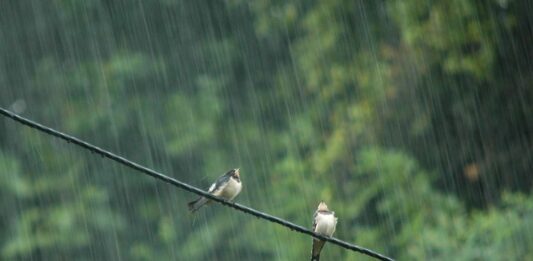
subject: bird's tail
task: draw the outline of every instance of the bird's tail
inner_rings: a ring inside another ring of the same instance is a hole
[[[204,197],[201,197],[196,200],[192,201],[188,203],[188,207],[191,212],[195,212],[196,211],[201,207],[207,203],[208,203],[209,200],[208,199]]]
[[[320,253],[325,243],[325,241],[314,239],[313,240],[312,252],[311,261],[319,261],[320,259]]]

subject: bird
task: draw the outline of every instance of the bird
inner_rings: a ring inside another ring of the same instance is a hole
[[[228,171],[217,179],[210,187],[207,192],[215,196],[220,197],[227,200],[233,200],[240,192],[242,188],[242,184],[240,178],[240,172],[239,167]],[[188,207],[191,212],[195,212],[204,205],[210,203],[211,201],[209,198],[201,197],[197,199],[188,203]]]
[[[325,202],[321,201],[318,206],[318,207],[313,216],[313,226],[312,228],[315,233],[325,236],[330,237],[332,236],[335,230],[337,222],[337,218],[334,212],[329,210]],[[319,261],[320,257],[320,253],[325,243],[325,241],[319,239],[313,238],[312,252],[311,261]]]

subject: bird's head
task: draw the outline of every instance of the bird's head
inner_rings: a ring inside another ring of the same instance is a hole
[[[238,168],[231,170],[231,177],[236,180],[240,182],[240,169]]]
[[[321,201],[318,206],[317,211],[329,211],[328,207],[325,202]]]

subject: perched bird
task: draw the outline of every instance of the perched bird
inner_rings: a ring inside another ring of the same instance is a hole
[[[323,202],[320,202],[316,211],[313,217],[313,231],[318,234],[329,237],[333,236],[337,222],[334,212],[329,210],[327,205]],[[312,251],[311,261],[319,261],[320,257],[320,253],[325,243],[325,241],[313,238],[313,242]]]
[[[227,200],[231,200],[235,198],[240,192],[242,188],[242,184],[240,178],[240,173],[238,168],[230,170],[216,180],[216,182],[211,185],[208,191],[211,194],[223,198]],[[190,211],[194,212],[204,205],[211,202],[211,200],[205,197],[201,197],[196,200],[189,202],[188,205]]]

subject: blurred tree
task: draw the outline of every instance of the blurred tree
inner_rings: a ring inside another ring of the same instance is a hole
[[[317,201],[326,200],[339,216],[337,236],[403,259],[469,260],[474,259],[532,259],[532,187],[533,122],[527,117],[533,114],[532,20],[530,4],[526,0],[464,1],[351,1],[343,0],[321,1],[180,1],[105,1],[60,0],[48,2],[26,0],[1,2],[0,16],[0,104],[42,122],[203,188],[227,168],[242,167],[245,188],[238,201],[308,226]],[[214,205],[195,216],[186,215],[185,203],[193,196],[139,175],[7,121],[0,128],[0,226],[0,258],[17,259],[237,260],[241,259],[294,260],[309,256],[310,239]],[[323,259],[352,260],[359,255],[327,246]]]

